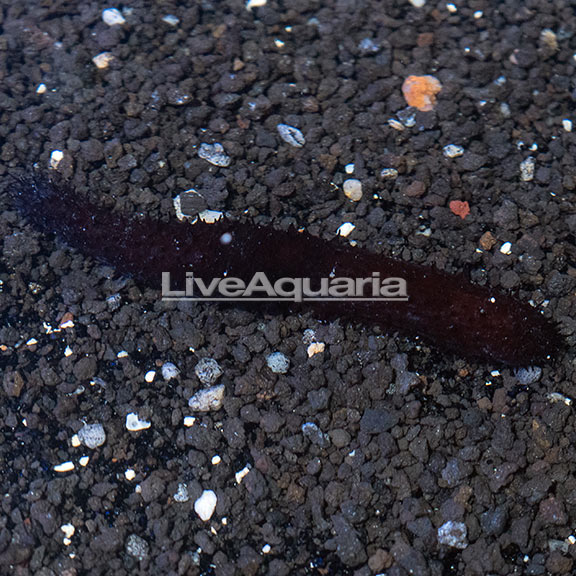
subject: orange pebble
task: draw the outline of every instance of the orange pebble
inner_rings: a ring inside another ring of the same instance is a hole
[[[463,220],[470,213],[470,209],[468,201],[462,201],[454,200],[449,203],[450,210],[456,215],[460,216]]]
[[[441,91],[442,86],[438,79],[431,75],[421,76],[412,75],[406,78],[402,86],[403,95],[409,106],[413,106],[421,111],[432,111],[436,103],[436,95]]]

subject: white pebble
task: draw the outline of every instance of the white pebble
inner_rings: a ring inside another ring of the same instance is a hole
[[[201,390],[192,396],[189,400],[188,405],[194,411],[205,412],[212,411],[216,411],[221,408],[225,391],[225,386],[222,384],[203,390]]]
[[[53,467],[54,472],[62,472],[60,473],[72,471],[75,468],[73,462],[69,461],[67,461]]]
[[[412,5],[413,6],[417,8],[421,8],[426,4],[426,0],[409,0]]]
[[[30,338],[26,343],[27,346],[33,346],[39,343],[38,342],[35,338]]]
[[[109,8],[102,11],[102,20],[109,26],[123,25],[126,21],[122,14],[118,9],[114,8]]]
[[[212,516],[215,510],[217,503],[217,497],[214,491],[210,490],[204,490],[201,496],[195,501],[194,505],[194,509],[197,515],[204,521],[208,521]]]
[[[301,148],[305,143],[305,139],[301,131],[294,127],[284,124],[277,124],[277,130],[280,136],[285,142],[294,147]]]
[[[312,329],[306,329],[303,334],[302,340],[304,344],[308,344],[315,341],[316,339],[316,334],[314,330]]]
[[[441,544],[460,549],[464,549],[468,546],[467,537],[467,525],[461,522],[448,521],[438,528],[438,542]]]
[[[96,423],[94,424],[85,424],[77,433],[78,437],[82,444],[91,449],[94,449],[104,444],[106,440],[106,433],[102,423]]]
[[[172,363],[167,362],[162,365],[161,370],[163,379],[167,381],[177,378],[180,373],[179,369]]]
[[[392,118],[388,120],[388,122],[389,126],[398,131],[403,131],[405,128],[404,124],[395,119]]]
[[[529,385],[534,383],[538,381],[541,377],[542,373],[542,369],[536,366],[532,366],[534,367],[522,368],[515,371],[515,376],[518,381],[521,385]]]
[[[345,172],[348,174],[353,174],[355,169],[355,165],[352,163],[345,165]]]
[[[75,528],[74,525],[70,524],[65,524],[60,527],[60,530],[64,533],[65,537],[69,539],[73,536],[75,532]]]
[[[447,3],[446,6],[447,10],[451,13],[456,13],[457,11],[457,7],[456,5],[452,3]]]
[[[64,352],[64,356],[67,357],[71,356],[73,353],[73,352],[70,346],[67,346]]]
[[[254,8],[259,7],[265,6],[267,4],[267,0],[247,0],[246,4],[245,5],[247,10],[250,11]]]
[[[262,552],[263,554],[267,554],[270,553],[271,549],[271,546],[269,544],[265,544],[262,548]]]
[[[47,90],[46,84],[42,83],[38,85],[36,91],[37,94],[44,94]]]
[[[500,248],[500,252],[503,254],[507,255],[511,254],[512,244],[509,242],[504,242]]]
[[[179,483],[178,486],[177,491],[174,495],[173,497],[176,502],[183,503],[188,501],[189,499],[189,495],[187,485],[186,483]]]
[[[224,372],[216,360],[212,358],[201,358],[195,368],[195,373],[201,383],[208,386],[214,384]]]
[[[552,403],[556,403],[561,402],[568,406],[572,405],[573,401],[571,398],[567,397],[560,393],[555,392],[551,392],[546,395],[547,399]]]
[[[121,304],[122,300],[122,298],[120,294],[116,293],[111,295],[106,298],[106,303],[109,309],[111,310],[115,310],[119,308]]]
[[[187,427],[191,427],[195,425],[196,419],[195,417],[190,416],[186,416],[184,419],[184,426]]]
[[[126,553],[139,561],[144,560],[149,554],[149,546],[148,542],[139,536],[135,534],[131,534],[128,538],[126,544]]]
[[[71,445],[76,448],[80,446],[81,446],[82,443],[78,435],[79,434],[74,434],[71,439]]]
[[[178,25],[180,21],[176,16],[169,14],[170,15],[165,15],[162,19],[162,21],[172,26],[176,26]]]
[[[113,54],[109,52],[103,52],[92,58],[94,65],[99,69],[106,69],[114,58]]]
[[[443,153],[445,157],[449,158],[453,158],[457,157],[462,156],[464,152],[464,148],[453,144],[449,144],[443,148]]]
[[[343,188],[345,196],[350,200],[355,202],[359,201],[362,197],[362,184],[360,180],[354,179],[346,179],[343,184]]]
[[[120,351],[119,353],[118,351],[117,358],[119,358],[119,359],[128,357],[128,353],[125,351]]]
[[[478,10],[480,11],[475,11],[473,15],[474,19],[478,19],[482,18],[483,14],[483,11]]]
[[[247,464],[243,469],[235,473],[235,479],[237,484],[240,484],[245,476],[250,472],[250,468]]]
[[[393,168],[385,168],[381,170],[380,174],[381,178],[386,179],[396,179],[398,176],[398,170]]]
[[[124,474],[126,480],[131,481],[135,478],[136,474],[134,470],[132,469],[127,469]]]
[[[266,361],[268,366],[273,373],[281,374],[285,374],[289,371],[290,361],[284,354],[280,352],[275,352],[270,354],[266,357]]]
[[[79,459],[79,464],[83,467],[87,466],[89,462],[90,458],[88,456],[84,456]]]
[[[534,177],[535,165],[535,159],[532,157],[528,157],[522,162],[521,162],[520,166],[521,180],[525,182],[532,181]]]
[[[198,216],[201,221],[205,223],[212,224],[218,221],[223,217],[223,212],[217,211],[207,209],[199,213]]]
[[[221,457],[218,455],[214,455],[211,460],[212,465],[217,465],[221,463]]]
[[[187,214],[183,213],[182,208],[182,200],[184,196],[201,196],[201,194],[195,189],[192,188],[185,191],[174,197],[173,201],[173,205],[175,210],[176,216],[178,220],[182,221],[189,217],[195,217],[197,214]]]
[[[229,166],[231,162],[231,158],[225,153],[223,146],[219,143],[210,144],[206,143],[203,143],[198,150],[198,155],[199,157],[216,166],[225,167]]]
[[[146,383],[152,383],[154,380],[156,376],[156,372],[153,370],[146,372],[144,379],[145,378]]]
[[[432,230],[424,225],[421,225],[417,231],[415,233],[416,235],[420,235],[426,237],[430,237],[432,233]]]
[[[50,168],[55,169],[57,169],[60,163],[64,157],[64,153],[60,150],[53,150],[50,157]]]
[[[571,120],[567,119],[563,119],[562,122],[563,127],[566,132],[571,132],[573,128],[573,124]]]
[[[151,423],[147,421],[140,419],[137,413],[129,413],[126,417],[126,426],[127,430],[132,431],[138,431],[147,429],[151,427]]]
[[[343,237],[347,237],[355,228],[356,226],[350,222],[346,222],[339,226],[337,230],[337,234]]]

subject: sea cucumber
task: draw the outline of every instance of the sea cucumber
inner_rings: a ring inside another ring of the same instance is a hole
[[[326,241],[307,233],[224,219],[212,224],[198,222],[193,225],[132,217],[95,205],[76,193],[67,185],[58,185],[45,176],[35,175],[15,178],[9,189],[21,214],[41,231],[55,234],[70,246],[93,258],[114,266],[121,274],[128,275],[152,287],[160,288],[162,272],[170,272],[173,278],[182,278],[192,269],[196,277],[208,279],[226,276],[249,280],[257,272],[264,272],[271,281],[283,277],[320,279],[335,274],[340,277],[365,278],[376,272],[385,277],[404,278],[407,284],[409,299],[405,302],[307,302],[291,305],[290,310],[312,310],[318,319],[342,318],[351,321],[380,325],[383,329],[412,337],[419,337],[438,348],[465,358],[516,366],[527,366],[549,360],[560,348],[562,340],[555,324],[529,305],[499,291],[470,283],[463,275],[449,275],[433,268],[397,260],[344,244],[338,240]]]

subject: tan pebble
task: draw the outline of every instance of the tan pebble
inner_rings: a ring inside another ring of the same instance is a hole
[[[404,191],[404,195],[410,197],[420,197],[425,194],[426,190],[426,186],[424,182],[418,181],[414,181],[406,187]]]
[[[354,202],[359,201],[362,197],[362,184],[360,180],[354,179],[348,179],[344,181],[343,186],[344,193],[348,199]]]
[[[479,241],[480,245],[483,250],[491,250],[497,241],[493,234],[489,231],[486,231],[481,237]]]

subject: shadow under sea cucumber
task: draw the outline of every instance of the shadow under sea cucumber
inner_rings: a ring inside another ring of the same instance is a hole
[[[556,325],[531,306],[497,290],[472,284],[462,275],[450,275],[430,267],[404,262],[340,243],[338,239],[327,241],[306,233],[293,230],[282,231],[271,227],[224,219],[212,224],[198,222],[192,225],[173,221],[167,223],[147,218],[133,218],[98,206],[78,195],[67,185],[60,186],[47,177],[36,175],[14,178],[9,191],[22,215],[41,231],[55,234],[71,247],[89,256],[113,266],[122,274],[131,276],[151,287],[161,289],[162,272],[169,272],[172,278],[183,278],[191,269],[196,277],[208,279],[228,276],[248,281],[258,272],[264,272],[271,283],[280,278],[310,278],[312,282],[333,276],[364,279],[378,272],[382,278],[402,278],[406,281],[409,297],[407,301],[372,301],[306,302],[291,305],[289,310],[312,310],[318,319],[341,319],[378,325],[385,330],[418,337],[442,350],[467,358],[516,366],[526,366],[543,362],[555,354],[563,343]]]

